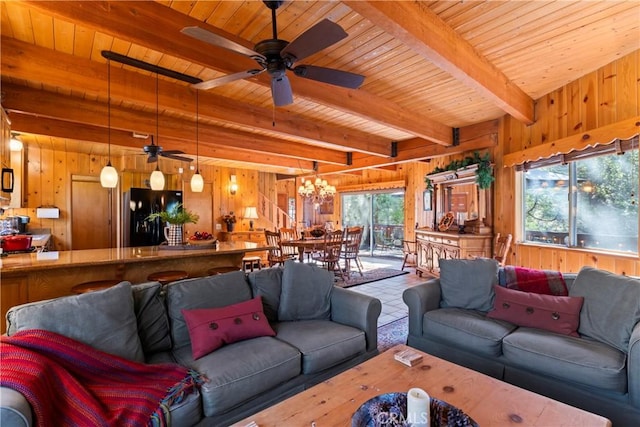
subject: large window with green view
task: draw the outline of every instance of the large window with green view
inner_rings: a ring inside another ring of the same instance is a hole
[[[363,237],[360,249],[361,253],[380,256],[400,256],[402,252],[402,241],[404,237],[404,191],[400,190],[391,191],[359,193],[345,193],[341,195],[342,217],[342,223],[344,227],[364,225]]]
[[[638,252],[638,147],[637,138],[579,154],[531,164],[523,176],[523,216],[524,240],[528,242],[634,253]]]

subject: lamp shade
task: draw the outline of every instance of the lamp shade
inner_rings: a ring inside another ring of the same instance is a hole
[[[107,188],[116,188],[118,181],[118,174],[115,168],[109,163],[102,169],[100,176],[100,182],[102,187]]]
[[[244,211],[244,216],[242,216],[246,219],[256,219],[260,218],[258,216],[256,207],[246,207]]]
[[[9,145],[10,151],[21,151],[23,148],[23,144],[21,140],[15,135],[12,135],[10,139]]]
[[[150,185],[152,190],[156,190],[156,191],[165,189],[164,188],[165,183],[165,179],[163,174],[159,169],[155,169],[152,173],[150,177]]]
[[[191,184],[191,191],[194,192],[203,192],[204,184],[203,177],[198,171],[192,176],[190,186]]]

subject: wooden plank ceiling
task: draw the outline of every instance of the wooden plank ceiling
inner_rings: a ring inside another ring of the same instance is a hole
[[[180,32],[184,26],[198,26],[252,49],[257,42],[271,38],[271,13],[262,1],[33,1],[1,2],[2,104],[10,113],[13,129],[22,133],[25,142],[67,150],[106,154],[109,122],[113,156],[139,154],[148,140],[135,139],[132,132],[154,135],[165,150],[176,149],[196,157],[196,91],[198,95],[198,136],[201,162],[293,174],[309,173],[316,165],[319,173],[337,173],[424,159],[495,144],[496,120],[506,113],[525,123],[533,123],[535,99],[640,47],[640,2],[634,1],[312,1],[288,1],[277,10],[278,38],[291,41],[325,17],[341,26],[350,36],[301,62],[348,71],[366,76],[360,89],[346,89],[298,77],[287,71],[294,92],[294,104],[273,108],[268,73],[198,92],[190,84],[111,61],[109,66],[100,51],[107,50],[205,80],[257,67],[248,57],[197,40]],[[453,144],[453,129],[459,129],[460,145]]]

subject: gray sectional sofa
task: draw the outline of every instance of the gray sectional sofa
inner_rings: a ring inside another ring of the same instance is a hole
[[[581,303],[576,323],[577,333],[572,336],[534,327],[520,326],[509,321],[489,317],[497,310],[494,304],[499,304],[501,309],[516,310],[516,305],[505,299],[497,301],[495,285],[503,285],[503,270],[491,260],[440,260],[441,277],[406,290],[403,295],[409,314],[408,345],[448,360],[532,391],[609,418],[615,427],[640,426],[640,286],[640,280],[584,266],[578,274],[564,274],[569,297]],[[524,305],[522,319],[526,323],[530,314],[545,312],[545,307],[529,307]],[[552,323],[568,317],[564,312],[551,310],[544,321]]]
[[[198,393],[189,395],[187,399],[171,407],[172,426],[208,425],[228,425],[303,390],[377,354],[377,320],[381,311],[381,303],[377,299],[333,286],[333,274],[320,268],[290,261],[282,268],[272,268],[245,274],[241,271],[220,275],[185,280],[162,286],[158,282],[134,285],[124,282],[107,290],[13,307],[7,314],[8,336],[21,330],[37,328],[50,330],[71,337],[107,352],[150,364],[172,362],[192,368],[207,378]],[[181,311],[226,307],[249,300],[261,296],[265,316],[276,334],[241,340],[221,347],[195,360],[192,352],[189,328]],[[8,388],[0,388],[0,426],[29,426],[33,424],[33,416],[29,404],[21,394]]]

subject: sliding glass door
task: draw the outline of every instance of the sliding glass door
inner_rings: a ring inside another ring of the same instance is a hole
[[[378,256],[402,256],[402,241],[404,237],[404,190],[398,190],[386,191],[361,193],[345,193],[341,195],[342,217],[342,223],[344,227],[359,225],[364,225],[364,232],[360,249],[361,253]]]

